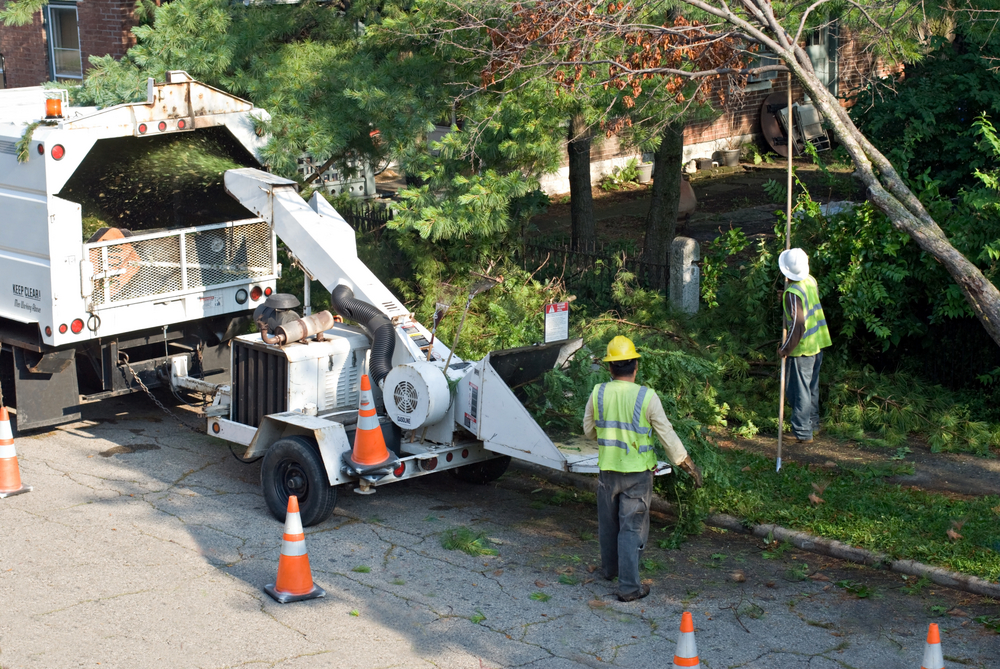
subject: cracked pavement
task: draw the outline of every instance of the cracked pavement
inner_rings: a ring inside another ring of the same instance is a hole
[[[259,466],[237,463],[222,441],[184,431],[139,396],[85,406],[83,421],[48,432],[16,437],[22,477],[35,491],[0,502],[0,667],[283,667],[498,669],[658,668],[670,665],[682,610],[694,612],[699,653],[704,668],[787,669],[915,669],[920,666],[928,622],[939,622],[948,667],[1000,668],[1000,637],[972,619],[980,615],[1000,615],[996,602],[879,572],[722,531],[708,531],[674,551],[658,547],[671,528],[656,516],[645,559],[653,594],[627,605],[613,598],[613,586],[590,571],[597,563],[596,514],[587,492],[559,488],[527,471],[515,469],[491,486],[469,486],[442,473],[384,487],[371,497],[341,489],[335,516],[305,532],[314,579],[329,593],[322,599],[280,606],[260,589],[274,580],[283,526],[269,516],[259,490]],[[441,547],[442,532],[459,526],[487,536],[499,555],[475,557]]]

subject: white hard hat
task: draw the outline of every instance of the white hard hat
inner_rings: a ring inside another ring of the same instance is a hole
[[[790,281],[801,281],[809,276],[809,264],[808,257],[802,249],[798,248],[792,248],[781,253],[778,260],[780,270]]]

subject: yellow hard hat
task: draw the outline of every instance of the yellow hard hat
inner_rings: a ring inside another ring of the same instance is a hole
[[[634,343],[628,338],[620,335],[613,338],[609,343],[607,349],[607,354],[603,359],[604,362],[622,361],[641,358],[640,354],[637,352]]]

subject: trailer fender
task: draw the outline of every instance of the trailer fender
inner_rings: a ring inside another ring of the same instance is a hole
[[[296,435],[310,437],[317,444],[331,485],[336,485],[352,480],[341,472],[341,463],[344,454],[352,450],[344,426],[340,423],[294,411],[268,415],[264,417],[245,454],[244,459],[262,456],[272,444],[285,437]]]

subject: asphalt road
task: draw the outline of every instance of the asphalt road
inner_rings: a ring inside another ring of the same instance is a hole
[[[387,486],[368,498],[342,490],[334,518],[306,532],[314,580],[328,591],[327,598],[280,606],[260,589],[275,578],[282,526],[268,515],[259,490],[259,466],[235,462],[224,443],[183,430],[138,396],[87,407],[84,421],[49,432],[17,437],[22,476],[36,491],[0,502],[0,667],[251,667],[375,669],[389,667],[578,669],[584,667],[660,668],[670,666],[682,610],[693,611],[703,668],[918,669],[929,621],[940,623],[948,667],[1000,668],[1000,637],[971,619],[980,614],[1000,615],[997,606],[971,596],[926,585],[907,595],[901,577],[773,546],[739,535],[709,531],[676,550],[660,549],[664,523],[656,521],[646,557],[652,595],[630,604],[616,602],[612,585],[589,571],[597,563],[596,522],[592,500],[585,493],[557,488],[528,473],[514,470],[492,486],[472,487],[443,474]],[[499,555],[475,557],[441,547],[442,533],[460,526],[485,535]]]

